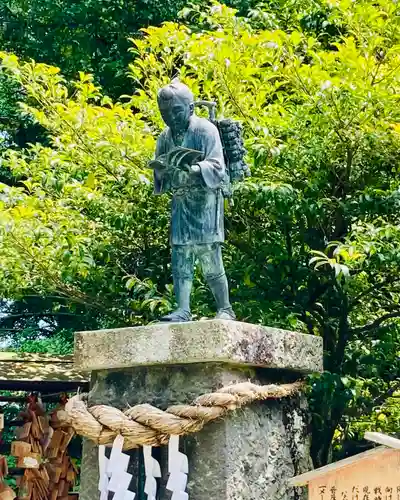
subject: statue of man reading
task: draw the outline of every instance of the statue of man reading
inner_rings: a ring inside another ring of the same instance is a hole
[[[172,248],[172,266],[174,290],[178,305],[178,309],[162,318],[161,321],[182,322],[191,320],[190,298],[192,286],[194,267],[197,260],[200,262],[203,274],[214,296],[218,310],[216,319],[236,319],[230,303],[228,285],[222,259],[221,246],[224,240],[224,199],[221,187],[226,175],[223,150],[219,133],[215,125],[208,120],[196,116],[194,112],[194,96],[188,87],[177,80],[158,91],[158,105],[163,119],[167,127],[158,138],[155,159],[150,165],[154,170],[155,193],[160,194],[168,192],[172,193],[171,242]]]

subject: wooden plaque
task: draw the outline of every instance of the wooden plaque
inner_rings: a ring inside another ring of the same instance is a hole
[[[386,449],[379,453],[367,456],[344,467],[329,471],[309,481],[309,500],[400,500],[400,451],[393,449]]]

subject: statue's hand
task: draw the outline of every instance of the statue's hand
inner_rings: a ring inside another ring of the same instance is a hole
[[[194,175],[199,175],[201,173],[201,169],[199,165],[197,164],[190,166],[190,172]]]
[[[148,164],[148,168],[155,170],[163,171],[167,169],[168,168],[166,155],[160,155],[155,159],[151,160]]]
[[[199,166],[199,165],[196,164],[194,165],[185,164],[180,166],[180,169],[190,174],[195,175],[199,174],[201,170]]]

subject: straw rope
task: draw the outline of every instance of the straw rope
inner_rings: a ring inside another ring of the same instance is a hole
[[[104,405],[97,405],[88,408],[84,401],[86,395],[76,395],[69,400],[59,418],[75,429],[76,433],[99,444],[110,445],[119,433],[124,437],[124,449],[130,449],[145,445],[159,446],[167,443],[170,435],[184,435],[200,431],[206,423],[223,417],[226,413],[256,401],[271,399],[278,399],[295,395],[301,390],[304,382],[297,382],[289,384],[260,386],[249,382],[222,387],[215,392],[203,395],[197,398],[192,405],[177,405],[169,407],[166,411],[161,410],[148,404],[140,404],[123,411],[113,407]]]

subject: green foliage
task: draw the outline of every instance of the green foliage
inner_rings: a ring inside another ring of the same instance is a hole
[[[48,0],[14,0],[0,4],[0,48],[15,54],[26,60],[32,59],[59,67],[65,76],[76,78],[80,71],[94,74],[96,84],[100,84],[107,94],[115,98],[122,94],[133,93],[132,82],[125,70],[132,58],[128,51],[130,37],[141,37],[140,28],[152,25],[158,25],[165,21],[176,20],[181,9],[188,10],[184,1],[139,0],[135,2],[102,0],[89,0],[79,1],[62,0],[55,2]],[[323,24],[325,17],[323,6],[314,0],[303,0],[301,8],[293,1],[269,3],[270,14],[266,18],[257,1],[252,0],[228,0],[228,4],[237,8],[243,14],[250,12],[254,24],[272,28],[279,22],[279,27],[291,27],[297,19],[301,19],[315,32],[326,33],[330,32]],[[0,145],[24,146],[30,142],[45,141],[42,127],[33,127],[27,117],[22,117],[16,104],[16,98],[21,101],[20,87],[1,74],[0,79],[0,130],[7,131],[7,142],[1,139]],[[200,13],[204,9],[205,0],[193,0]],[[9,184],[13,182],[6,171],[0,173]]]
[[[146,14],[155,17],[156,9],[152,9],[152,3],[148,4],[152,13],[139,2],[112,1],[108,0],[78,2],[62,1],[57,3],[47,0],[34,0],[27,2],[23,0],[16,0],[11,4],[3,3],[0,9],[0,17],[3,27],[1,41],[2,47],[24,57],[55,64],[62,67],[65,73],[74,76],[83,68],[98,75],[102,82],[107,81],[110,85],[111,89],[118,93],[123,85],[126,92],[125,66],[128,62],[126,54],[128,46],[127,38],[139,30],[144,20],[146,26]],[[140,15],[143,11],[144,19]]]
[[[25,98],[23,89],[16,81],[11,78],[2,70],[0,73],[0,153],[8,148],[14,146],[19,140],[20,136],[27,132],[27,128],[31,125],[32,120],[27,119],[24,125],[21,122],[21,115],[18,103]],[[0,167],[0,179],[4,182],[12,183],[12,178],[9,171],[2,164]]]
[[[26,94],[22,86],[8,75],[5,71],[0,71],[0,155],[8,148],[16,148],[26,146],[27,143],[40,140],[45,141],[44,129],[39,124],[35,124],[31,116],[22,116],[19,103],[26,100]],[[11,185],[15,184],[15,180],[12,175],[9,169],[1,161],[0,166],[0,181]]]
[[[96,81],[104,87],[109,95],[116,97],[132,91],[132,83],[126,73],[126,68],[132,58],[127,49],[131,46],[127,38],[140,35],[140,28],[167,20],[175,19],[178,13],[186,4],[182,1],[139,0],[135,2],[102,0],[92,0],[78,1],[63,0],[56,2],[49,0],[14,0],[0,3],[0,49],[9,51],[26,60],[32,59],[60,67],[65,75],[75,78],[81,70],[95,75]],[[22,117],[16,103],[23,99],[20,86],[1,73],[0,78],[0,131],[7,131],[6,142],[0,135],[0,149],[11,144],[24,146],[29,142],[36,142],[41,136],[42,129],[32,127],[26,116]],[[0,168],[0,176],[9,183],[13,180],[8,178],[8,172]]]
[[[22,330],[19,334],[13,336],[13,342],[11,347],[21,352],[30,353],[38,353],[58,355],[68,355],[73,353],[73,330],[62,330],[46,338],[45,336],[39,337],[37,331]]]
[[[98,81],[110,94],[116,97],[129,91],[131,84],[126,75],[126,68],[131,59],[128,53],[129,43],[127,38],[140,35],[140,28],[152,25],[158,25],[164,21],[176,20],[180,10],[188,4],[182,0],[138,0],[134,2],[123,0],[91,0],[77,1],[63,0],[56,2],[49,0],[14,0],[10,2],[3,2],[0,6],[0,23],[3,27],[0,33],[0,48],[14,53],[23,58],[49,63],[62,68],[64,74],[74,77],[82,70],[95,74]],[[238,6],[246,11],[249,6],[248,0],[238,1]],[[205,3],[195,0],[195,3]]]
[[[1,130],[14,130],[18,121],[18,102],[24,99],[21,87],[4,72],[0,72],[0,94],[3,98],[0,101],[0,116]]]
[[[399,411],[390,409],[398,392],[400,292],[399,170],[400,124],[400,24],[396,4],[386,0],[341,1],[322,5],[327,26],[335,27],[328,41],[322,32],[313,36],[311,26],[293,15],[288,30],[272,29],[236,16],[232,9],[219,5],[184,13],[199,23],[196,31],[175,23],[145,29],[145,37],[134,41],[135,58],[129,72],[138,91],[123,104],[104,97],[89,75],[82,74],[74,83],[67,83],[56,68],[34,63],[21,63],[15,56],[3,55],[3,67],[26,91],[28,100],[23,109],[49,131],[49,145],[33,145],[24,151],[9,151],[5,162],[20,184],[0,187],[0,291],[5,298],[21,303],[24,296],[53,297],[45,312],[61,329],[61,319],[71,315],[92,328],[150,322],[172,306],[168,241],[168,199],[153,196],[146,164],[154,151],[155,136],[162,126],[155,102],[156,90],[178,73],[199,97],[217,101],[219,114],[243,120],[253,177],[235,190],[235,206],[227,211],[226,223],[228,240],[225,257],[234,305],[240,319],[298,330],[323,337],[326,373],[311,379],[310,403],[313,414],[313,456],[316,466],[330,460],[332,439],[336,445],[360,431],[360,423],[368,416],[370,428],[379,428],[382,420],[371,418],[377,408],[386,410],[386,429],[393,429]],[[199,275],[195,289],[194,306],[199,316],[210,314],[211,299]],[[13,328],[13,319],[4,326]]]

